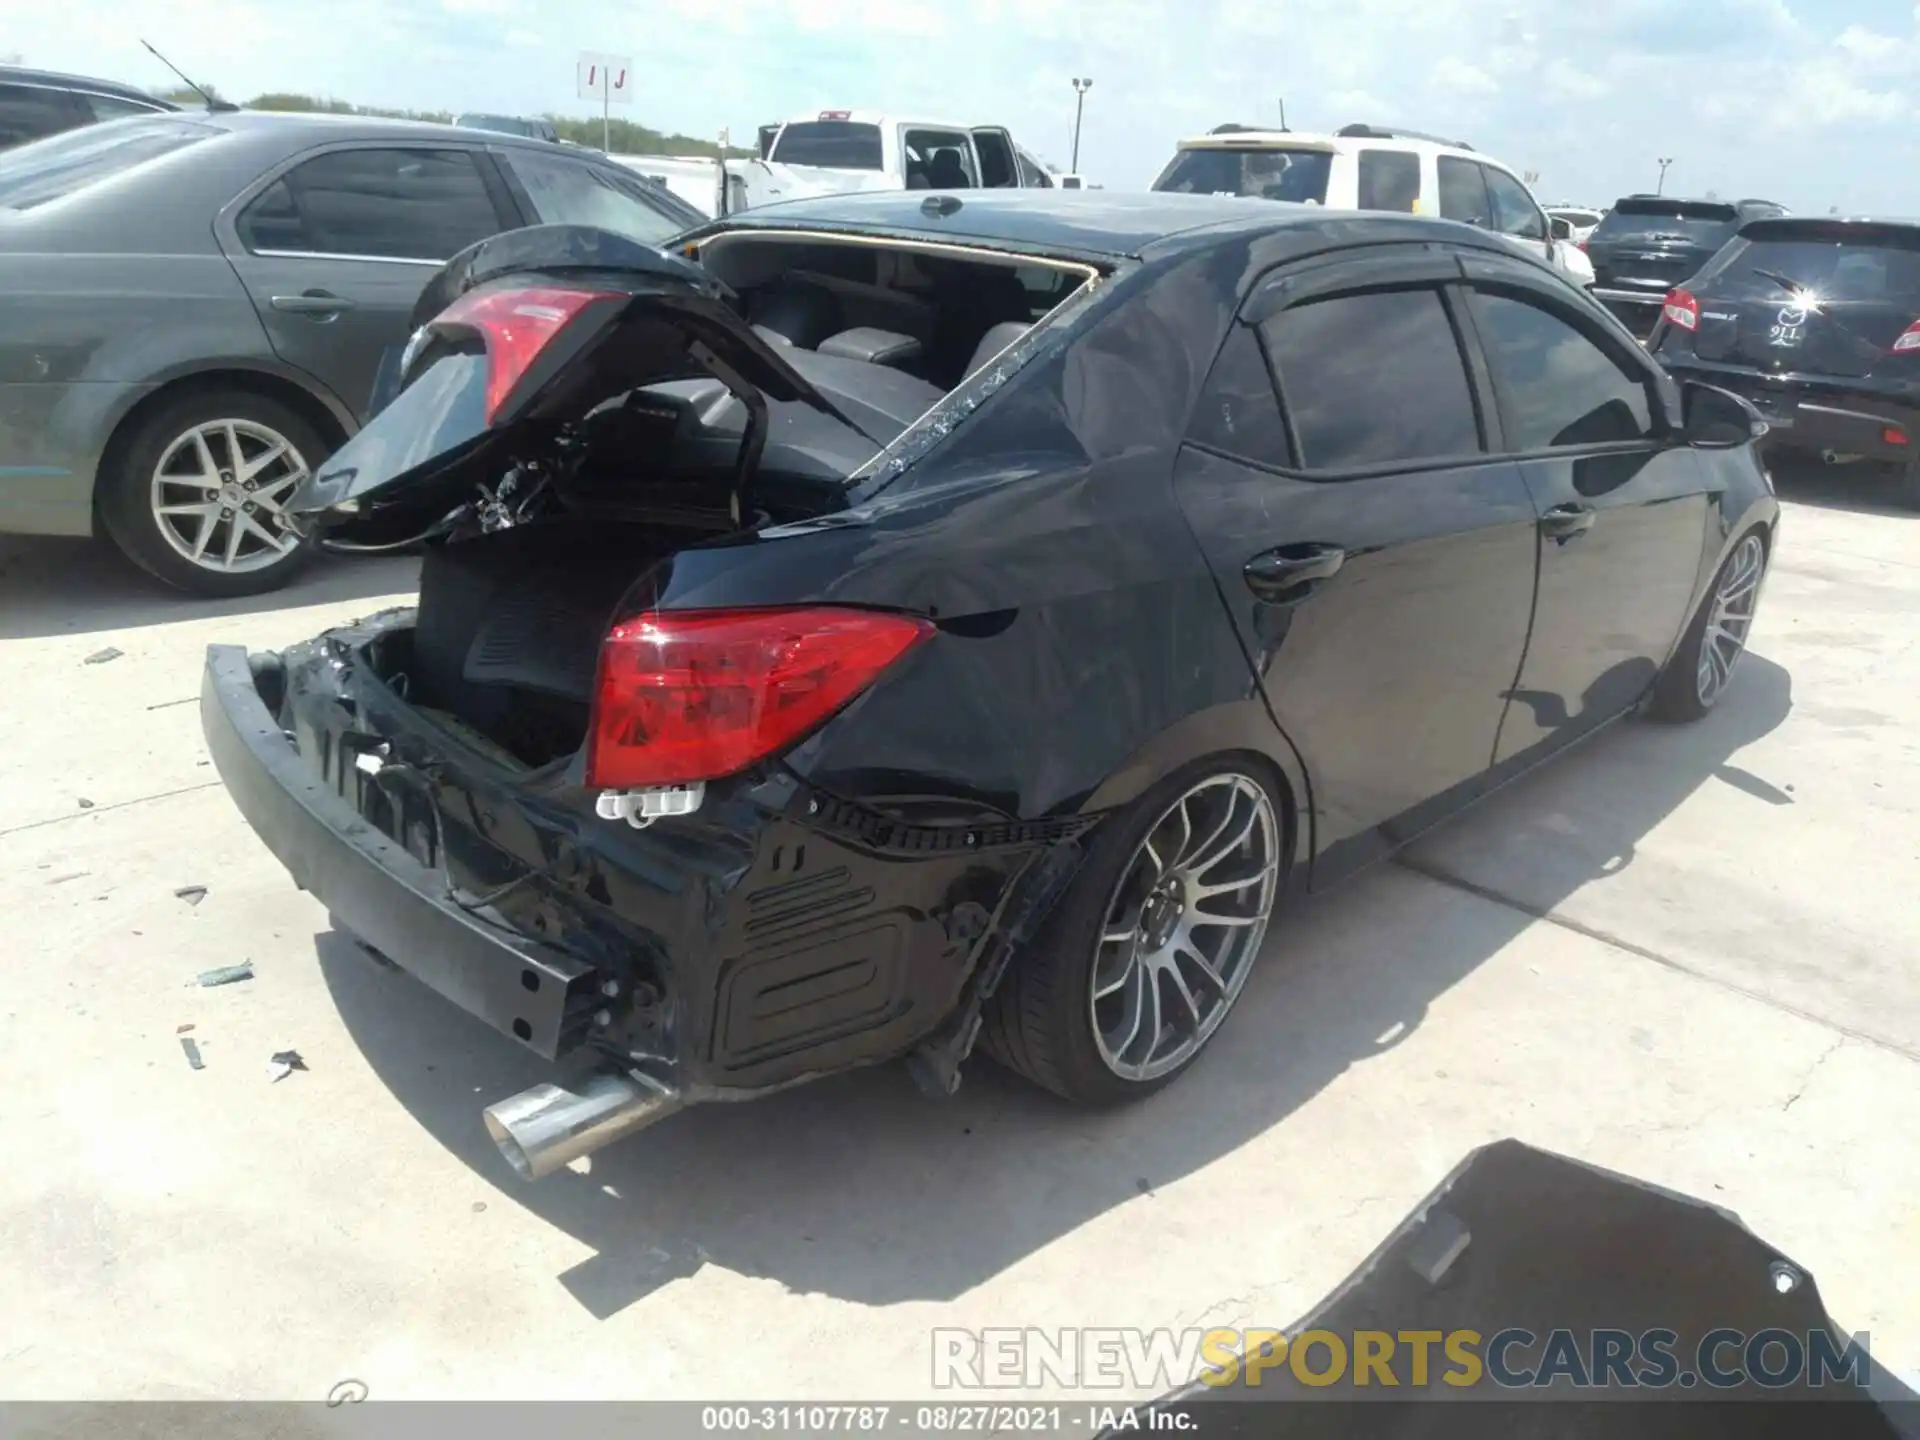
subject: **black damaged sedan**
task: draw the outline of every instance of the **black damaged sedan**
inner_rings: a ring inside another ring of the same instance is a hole
[[[1190,1066],[1231,1010],[1288,895],[1327,886],[1623,714],[1696,720],[1723,697],[1751,625],[1779,520],[1746,401],[1668,377],[1600,306],[1500,239],[1453,223],[1192,196],[855,195],[753,211],[689,234],[668,253],[562,226],[513,232],[464,251],[429,288],[383,411],[300,492],[302,524],[335,550],[425,544],[419,601],[274,654],[210,649],[200,707],[213,758],[238,807],[299,883],[370,947],[562,1069],[484,1112],[506,1158],[535,1177],[690,1102],[768,1091],[859,1064],[904,1058],[928,1089],[949,1091],[974,1043],[1044,1087],[1084,1103],[1143,1096]]]

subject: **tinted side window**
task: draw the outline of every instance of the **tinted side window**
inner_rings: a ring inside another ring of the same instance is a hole
[[[1285,311],[1262,327],[1304,467],[1312,471],[1473,454],[1481,449],[1472,397],[1458,343],[1438,290],[1425,288],[1355,293],[1303,304]]]
[[[1482,167],[1476,163],[1442,155],[1437,161],[1440,213],[1445,218],[1485,227],[1491,227],[1492,214]]]
[[[1291,453],[1270,372],[1254,330],[1236,322],[1209,377],[1207,386],[1193,418],[1189,438],[1201,444],[1269,465],[1290,465]]]
[[[93,94],[85,94],[76,96],[80,104],[86,107],[94,121],[102,121],[160,113],[154,106],[118,97]]]
[[[442,261],[467,246],[503,228],[471,152],[369,148],[328,153],[297,166],[249,206],[237,224],[242,237],[252,249],[286,249],[338,255]]]
[[[503,159],[521,183],[542,222],[578,224],[603,228],[654,245],[685,229],[617,178],[597,168],[560,154],[551,155],[517,147],[504,150]]]
[[[1420,194],[1420,157],[1410,152],[1367,149],[1359,153],[1357,170],[1358,204],[1360,209],[1414,212]]]
[[[0,149],[61,132],[85,123],[87,116],[66,92],[42,87],[0,84]]]
[[[1496,228],[1502,233],[1519,238],[1538,240],[1545,239],[1547,234],[1544,218],[1537,205],[1520,182],[1505,172],[1489,166],[1485,168],[1486,182],[1492,198]]]
[[[970,137],[963,133],[926,130],[906,130],[902,139],[909,188],[955,189],[976,187],[980,183],[975,171]]]
[[[1508,448],[1519,451],[1643,439],[1654,434],[1645,378],[1629,371],[1567,321],[1528,301],[1496,293],[1476,294],[1476,320],[1494,376],[1502,391]]]

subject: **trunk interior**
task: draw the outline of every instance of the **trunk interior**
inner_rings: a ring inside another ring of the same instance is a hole
[[[508,768],[537,768],[574,755],[586,736],[600,644],[628,592],[653,563],[715,534],[695,528],[562,516],[430,548],[422,564],[416,625],[387,633],[368,657],[376,673],[408,703]]]

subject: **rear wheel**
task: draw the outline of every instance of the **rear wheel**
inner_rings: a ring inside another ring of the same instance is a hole
[[[1758,530],[1741,538],[1723,563],[1706,598],[1656,686],[1649,712],[1656,720],[1687,723],[1704,717],[1722,697],[1747,646],[1767,561],[1766,545]]]
[[[1029,952],[1017,959],[993,999],[982,1036],[987,1053],[1046,1088],[1077,1102],[1109,1103],[1151,1094],[1183,1071],[1209,1042],[1240,995],[1264,939],[1282,874],[1282,828],[1269,782],[1255,764],[1211,759],[1176,773],[1101,827],[1080,875],[1053,911]]]
[[[1920,456],[1906,462],[1898,472],[1896,498],[1898,503],[1909,510],[1920,511]]]
[[[187,395],[140,421],[101,476],[100,515],[108,534],[126,555],[156,577],[183,590],[210,596],[239,596],[269,591],[285,583],[306,561],[310,550],[287,525],[284,507],[297,486],[329,449],[311,424],[288,406],[265,396],[235,391]]]

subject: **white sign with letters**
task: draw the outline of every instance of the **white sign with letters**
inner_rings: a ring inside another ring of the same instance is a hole
[[[633,69],[630,58],[591,52],[582,52],[577,63],[578,93],[580,98],[615,103],[631,103]]]

